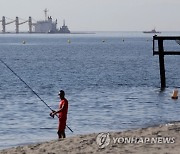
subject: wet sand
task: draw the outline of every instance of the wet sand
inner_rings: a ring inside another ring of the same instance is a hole
[[[138,129],[121,132],[105,132],[97,134],[80,135],[73,137],[65,138],[67,139],[56,140],[40,143],[16,147],[8,149],[2,150],[1,149],[0,154],[68,154],[78,154],[82,153],[83,154],[87,153],[98,154],[96,153],[105,154],[127,154],[131,153],[136,154],[179,154],[180,152],[180,122],[174,122],[174,123],[145,128]]]

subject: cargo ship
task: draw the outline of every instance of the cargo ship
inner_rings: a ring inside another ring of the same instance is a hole
[[[58,29],[57,26],[57,18],[54,22],[51,16],[47,16],[47,14],[48,10],[46,9],[44,10],[45,14],[45,19],[46,20],[38,21],[35,23],[33,23],[34,29],[34,31],[32,32],[37,33],[70,33],[70,30],[69,30],[67,25],[65,25],[65,19],[63,22],[63,26]]]

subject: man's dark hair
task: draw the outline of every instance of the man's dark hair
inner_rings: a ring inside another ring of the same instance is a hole
[[[59,93],[59,95],[65,96],[65,92],[62,90],[60,90]]]

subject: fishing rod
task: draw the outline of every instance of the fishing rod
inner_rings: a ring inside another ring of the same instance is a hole
[[[41,101],[42,102],[53,112],[54,110],[40,97],[27,83],[15,72],[1,59],[0,58],[1,63],[3,63],[15,76],[29,88]],[[67,124],[66,126],[72,133],[73,131]],[[60,118],[57,114],[56,116],[59,118]]]

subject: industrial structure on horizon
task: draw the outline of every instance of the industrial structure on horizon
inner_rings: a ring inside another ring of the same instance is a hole
[[[63,26],[58,29],[57,28],[57,19],[54,21],[53,21],[51,16],[47,16],[47,14],[48,10],[46,9],[44,10],[45,16],[45,20],[39,21],[38,21],[35,23],[32,22],[32,17],[29,17],[29,19],[25,21],[21,22],[19,22],[19,17],[16,17],[16,19],[9,22],[6,22],[6,18],[7,17],[3,16],[1,21],[0,19],[0,22],[2,22],[2,33],[9,33],[7,32],[6,31],[6,26],[12,23],[15,23],[16,28],[15,31],[17,33],[19,33],[19,26],[23,24],[28,23],[28,27],[29,27],[28,33],[70,33],[70,31],[66,25],[65,24],[65,19],[63,22]]]

